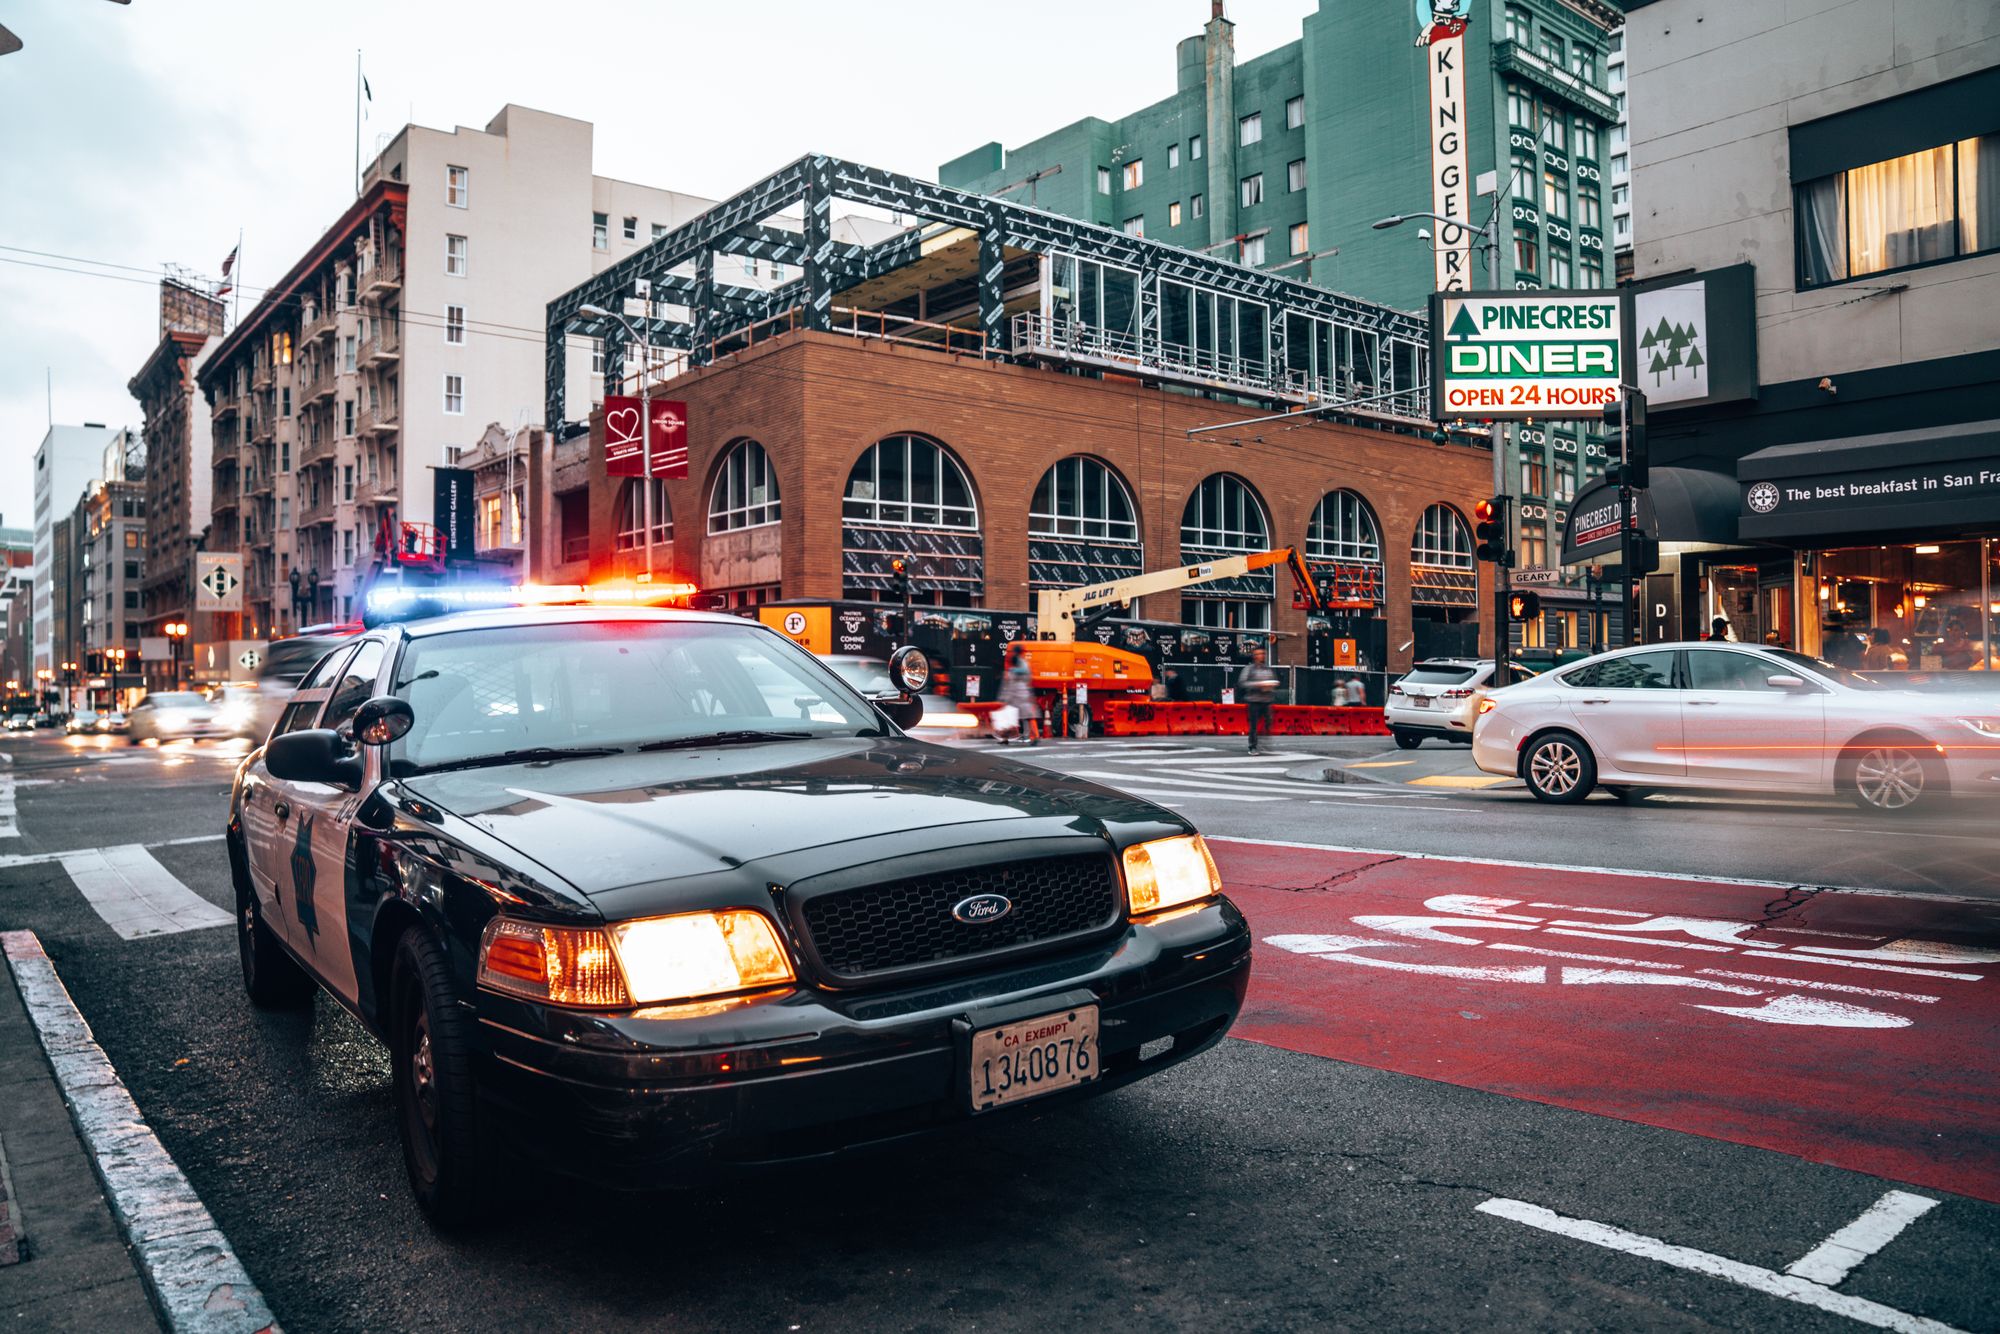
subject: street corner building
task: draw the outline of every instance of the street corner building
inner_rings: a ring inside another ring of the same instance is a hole
[[[1651,641],[1703,635],[1796,648],[1847,666],[1941,677],[2000,669],[2000,298],[2000,67],[1991,6],[1940,6],[1889,25],[1885,9],[1854,25],[1788,15],[1744,35],[1728,24],[1689,22],[1690,4],[1660,0],[1627,6],[1635,189],[1642,208],[1630,297],[1630,363],[1650,402],[1652,486],[1639,518],[1662,543],[1663,570],[1648,577],[1641,626]],[[1609,493],[1579,495],[1564,559],[1585,559],[1609,549],[1575,531]],[[1765,78],[1809,50],[1808,78]],[[1688,97],[1689,69],[1706,70],[1701,97]]]
[[[536,459],[540,578],[561,582],[640,575],[687,580],[739,607],[780,600],[900,602],[892,562],[907,562],[918,607],[1028,612],[1035,590],[1076,586],[1276,546],[1296,546],[1349,604],[1346,628],[1379,670],[1427,652],[1478,650],[1482,585],[1468,515],[1491,488],[1492,460],[1484,432],[1438,433],[1429,417],[1426,326],[1419,317],[1166,243],[831,158],[804,157],[550,303],[546,333],[549,451]],[[1307,619],[1268,571],[1146,598],[1137,616],[1238,643],[1274,638],[1277,657],[1298,663]],[[569,397],[578,336],[604,342],[605,386],[662,405],[685,432],[685,462],[656,460],[649,543],[643,478],[607,465],[606,425],[622,437],[637,418]],[[827,231],[836,203],[886,209],[909,225],[870,245],[831,241]],[[749,250],[797,267],[794,282],[754,292],[716,278],[717,259]],[[770,220],[801,210],[803,232],[780,231]]]

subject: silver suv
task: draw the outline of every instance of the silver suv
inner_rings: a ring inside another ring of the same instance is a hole
[[[1477,701],[1491,685],[1496,665],[1492,659],[1457,658],[1436,658],[1417,663],[1410,672],[1389,687],[1384,714],[1398,747],[1416,749],[1427,736],[1470,745]]]

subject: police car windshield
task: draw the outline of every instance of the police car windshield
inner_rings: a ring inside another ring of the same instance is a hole
[[[696,748],[701,737],[728,735],[730,744],[741,744],[742,733],[765,731],[786,737],[878,735],[882,724],[872,708],[792,643],[752,623],[606,621],[482,628],[421,637],[411,641],[400,666],[400,694],[410,701],[416,719],[395,752],[399,772],[413,772],[522,750],[635,747],[656,741]]]

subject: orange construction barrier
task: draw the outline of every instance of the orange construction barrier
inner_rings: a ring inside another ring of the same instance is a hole
[[[1247,709],[1244,705],[1128,700],[1108,700],[1092,703],[1092,732],[1104,736],[1180,735],[1243,735],[1247,730]],[[1390,735],[1380,707],[1357,706],[1279,705],[1272,707],[1272,735]]]

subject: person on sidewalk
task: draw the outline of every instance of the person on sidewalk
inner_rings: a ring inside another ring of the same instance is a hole
[[[1234,687],[1237,699],[1246,705],[1247,715],[1248,753],[1257,754],[1259,732],[1270,733],[1271,711],[1278,687],[1278,676],[1266,663],[1266,651],[1260,647],[1251,649],[1250,662],[1239,671]]]
[[[1024,645],[1018,641],[1009,645],[999,699],[1002,705],[1014,708],[1018,714],[1018,739],[1030,746],[1039,744],[1038,719],[1032,683],[1031,665]],[[1003,745],[1009,742],[1004,736],[999,739]]]

